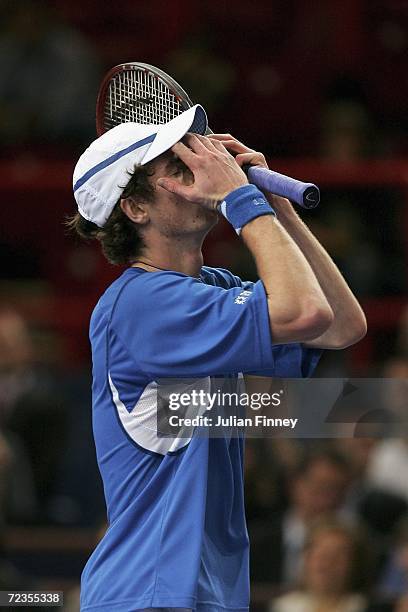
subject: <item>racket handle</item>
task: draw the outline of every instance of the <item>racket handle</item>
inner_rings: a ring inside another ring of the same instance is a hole
[[[287,176],[267,169],[262,167],[250,166],[244,169],[248,176],[250,182],[254,184],[261,189],[264,189],[274,194],[288,199],[306,209],[315,208],[320,203],[320,192],[318,187],[311,183],[305,183]]]

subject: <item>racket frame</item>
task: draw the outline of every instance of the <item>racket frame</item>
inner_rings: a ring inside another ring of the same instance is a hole
[[[115,77],[121,73],[130,72],[142,72],[160,81],[169,90],[181,107],[181,112],[193,106],[193,103],[185,91],[173,78],[163,71],[151,65],[138,62],[127,62],[114,67],[107,73],[102,82],[98,94],[96,108],[96,127],[97,135],[100,136],[111,128],[106,128],[106,105],[109,88]],[[209,131],[206,133],[213,133]]]

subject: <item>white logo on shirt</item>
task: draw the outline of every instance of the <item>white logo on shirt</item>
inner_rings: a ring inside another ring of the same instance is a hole
[[[245,303],[248,298],[252,293],[251,291],[244,290],[238,295],[234,301],[234,303],[239,304],[241,305]]]

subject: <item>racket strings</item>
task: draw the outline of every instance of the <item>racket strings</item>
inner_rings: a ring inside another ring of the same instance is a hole
[[[166,84],[154,75],[144,70],[126,70],[115,75],[109,84],[105,102],[104,117],[105,130],[109,130],[116,125],[126,122],[135,122],[145,124],[153,123],[157,124],[166,123],[185,110],[175,95]]]

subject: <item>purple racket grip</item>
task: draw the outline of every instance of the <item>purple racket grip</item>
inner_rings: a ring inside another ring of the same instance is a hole
[[[261,167],[253,166],[249,166],[247,173],[249,181],[259,187],[279,196],[286,198],[306,209],[315,208],[320,203],[320,192],[318,187],[311,183],[305,183],[282,174]]]

